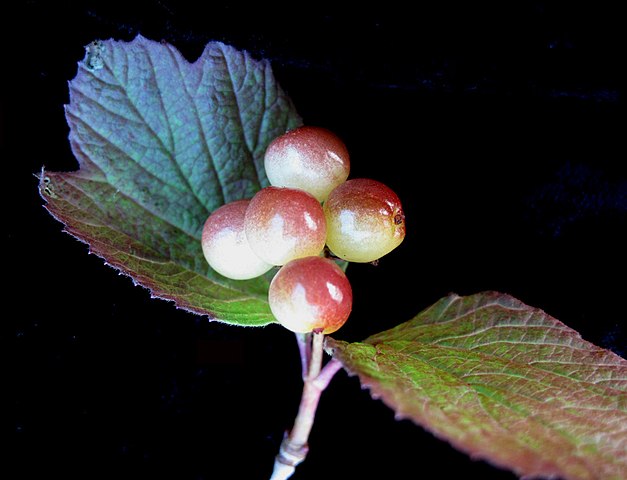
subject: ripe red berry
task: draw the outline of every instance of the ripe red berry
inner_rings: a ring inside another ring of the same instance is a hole
[[[282,265],[293,259],[313,255],[317,255],[323,250],[326,239],[326,223],[321,205],[313,196],[302,190],[288,188],[266,187],[258,192],[251,200],[245,214],[245,233],[252,251],[266,262],[275,265]]]
[[[306,333],[314,331],[326,334],[332,333],[339,329],[346,321],[352,309],[352,290],[349,282],[343,271],[331,260],[324,257],[313,256],[293,260],[282,267],[272,280],[269,291],[269,301],[270,307],[277,321],[289,330],[299,333]]]

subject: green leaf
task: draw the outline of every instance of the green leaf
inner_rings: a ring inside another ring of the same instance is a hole
[[[507,295],[487,292],[467,297],[449,296],[397,327],[370,337],[361,343],[348,343],[327,338],[327,348],[344,366],[349,373],[358,375],[363,386],[369,388],[373,397],[380,398],[396,412],[398,418],[408,418],[475,458],[486,459],[497,465],[511,469],[521,476],[575,479],[627,479],[627,361],[612,353],[583,340],[578,333],[540,310],[530,307]]]
[[[80,166],[77,172],[61,173],[42,171],[39,187],[48,211],[65,225],[66,231],[88,244],[91,251],[150,290],[154,296],[174,301],[177,306],[225,322],[241,325],[264,325],[274,321],[266,299],[270,275],[249,281],[228,280],[211,270],[203,256],[200,243],[203,224],[210,212],[226,202],[249,197],[268,184],[263,165],[263,155],[270,140],[302,123],[291,102],[275,80],[269,62],[254,60],[246,53],[220,43],[209,43],[196,63],[188,63],[178,51],[168,44],[154,42],[140,36],[128,43],[111,40],[89,44],[84,62],[79,63],[77,77],[70,82],[70,103],[66,107],[70,144]]]

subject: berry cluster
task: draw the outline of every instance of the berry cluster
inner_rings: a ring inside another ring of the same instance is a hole
[[[352,262],[373,262],[397,247],[405,237],[405,218],[399,198],[392,190],[380,182],[369,179],[348,179],[350,166],[349,155],[344,143],[333,133],[320,127],[305,126],[290,131],[274,140],[266,150],[264,161],[266,173],[271,185],[261,190],[251,200],[239,200],[223,205],[212,213],[205,223],[202,235],[202,248],[209,265],[220,274],[233,279],[250,279],[263,274],[275,266],[281,267],[271,282],[269,290],[269,305],[278,322],[294,332],[305,333],[313,331],[332,334],[346,322],[352,307],[352,290],[347,278],[334,261],[322,255],[326,244],[333,256]]]

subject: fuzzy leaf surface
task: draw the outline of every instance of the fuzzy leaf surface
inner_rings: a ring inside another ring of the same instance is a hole
[[[380,398],[402,418],[410,419],[474,458],[483,459],[512,470],[520,476],[574,479],[627,479],[627,361],[611,352],[584,341],[578,333],[544,312],[526,305],[510,296],[494,292],[486,292],[466,297],[449,295],[407,322],[357,343],[348,343],[327,338],[327,348],[349,373],[357,375],[363,387],[368,388],[374,398]]]
[[[256,191],[268,184],[263,165],[263,156],[269,141],[302,123],[293,105],[277,83],[268,62],[255,60],[250,55],[218,42],[209,43],[197,61],[190,63],[174,47],[138,36],[131,43],[109,40],[90,44],[76,76],[69,84],[70,101],[66,108],[71,148],[79,163],[79,171],[62,173],[42,170],[39,187],[48,211],[64,225],[66,231],[89,245],[91,251],[151,291],[153,296],[174,301],[177,306],[231,324],[247,326],[265,325],[274,321],[267,303],[267,292],[270,274],[250,281],[231,281],[213,271],[203,257],[200,242],[203,224],[210,212],[229,201],[252,197]]]

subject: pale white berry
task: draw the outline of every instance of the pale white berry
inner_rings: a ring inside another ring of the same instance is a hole
[[[274,266],[260,259],[251,249],[247,240],[244,228],[245,213],[249,204],[250,200],[238,200],[224,205],[215,210],[206,220],[202,234],[202,249],[205,257],[212,269],[224,276],[233,279],[241,280],[254,278],[270,270]]]

